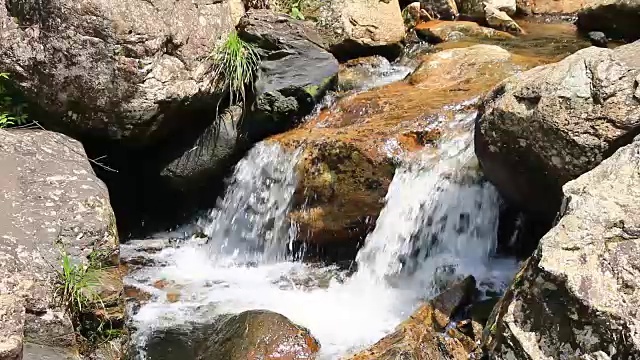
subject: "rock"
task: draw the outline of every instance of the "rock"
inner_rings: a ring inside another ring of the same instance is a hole
[[[283,124],[271,126],[281,131],[287,127],[287,122],[308,114],[329,88],[334,85],[339,69],[337,60],[328,52],[323,49],[325,45],[317,33],[302,22],[264,10],[262,11],[250,11],[240,22],[238,26],[239,35],[245,40],[255,44],[264,51],[264,60],[261,61],[258,79],[255,84],[255,105],[258,111],[249,116],[256,118],[245,130],[252,137],[251,131],[263,122]]]
[[[579,30],[585,32],[596,31],[600,31],[607,35],[607,37],[614,39],[621,39],[630,42],[640,39],[640,25],[640,1],[636,0],[592,0],[585,5],[578,13],[577,25]]]
[[[424,20],[432,20],[432,17],[425,10],[421,8],[421,3],[416,1],[412,3],[405,7],[402,11],[402,15],[405,25],[409,29],[413,28]]]
[[[425,10],[429,15],[432,19],[449,20],[455,20],[459,14],[457,6],[454,0],[420,0],[421,8]]]
[[[524,33],[523,29],[505,12],[498,9],[497,8],[487,4],[485,7],[485,17],[488,25],[496,29],[506,31],[515,34],[520,34]]]
[[[398,0],[383,0],[379,1],[359,0],[346,1],[342,0],[309,0],[304,2],[307,10],[303,9],[304,15],[308,18],[316,19],[316,27],[331,52],[341,61],[363,56],[380,55],[393,59],[399,55],[402,48],[401,43],[404,38],[404,25]]]
[[[485,20],[486,7],[488,6],[505,13],[509,16],[514,15],[517,7],[516,0],[458,0],[459,4],[460,13],[466,17],[476,20]]]
[[[539,359],[543,358],[564,359],[635,359],[640,357],[640,231],[640,138],[631,144],[621,148],[592,170],[565,184],[563,190],[565,197],[561,220],[541,240],[537,250],[514,280],[512,285],[494,311],[485,331],[484,342],[493,359]]]
[[[47,127],[75,134],[103,139],[122,140],[133,146],[145,146],[171,135],[173,131],[215,109],[217,95],[209,85],[210,80],[203,71],[215,40],[231,31],[245,10],[241,0],[223,0],[204,6],[190,1],[156,0],[152,1],[132,0],[112,1],[90,0],[51,0],[45,4],[20,1],[4,1],[0,9],[0,44],[0,68],[9,73],[26,97],[40,106],[46,115],[37,116]]]
[[[372,78],[380,74],[379,73],[391,68],[391,65],[387,59],[381,56],[371,56],[369,57],[359,58],[350,60],[345,63],[340,65],[340,70],[338,76],[338,89],[344,91],[356,89],[362,89],[368,86],[366,85],[372,82]]]
[[[207,206],[199,203],[205,192],[218,196],[211,190],[213,179],[222,179],[236,161],[240,159],[252,145],[268,136],[287,130],[311,111],[327,90],[335,85],[339,66],[333,55],[322,48],[323,43],[314,29],[285,15],[278,15],[268,10],[250,10],[240,21],[237,30],[240,38],[260,48],[262,58],[257,79],[254,86],[253,106],[244,113],[241,106],[234,105],[220,111],[217,121],[212,121],[194,137],[177,137],[174,151],[168,145],[153,156],[160,159],[160,185],[178,193],[177,197],[182,202],[194,197],[195,204],[189,208]]]
[[[22,298],[11,295],[0,295],[0,359],[5,360],[21,360],[23,356],[25,309]]]
[[[115,218],[109,203],[109,195],[106,187],[95,175],[80,143],[63,135],[46,131],[22,130],[0,130],[0,188],[4,189],[0,201],[0,260],[0,295],[10,294],[23,300],[26,313],[24,325],[25,340],[32,343],[53,346],[73,346],[75,342],[75,333],[69,316],[60,309],[54,295],[54,284],[58,280],[55,271],[59,269],[63,249],[73,260],[88,263],[90,258],[105,265],[116,265],[118,261],[118,239]]]
[[[290,215],[299,226],[298,239],[312,245],[325,246],[352,245],[363,239],[375,221],[383,205],[383,200],[393,175],[396,161],[417,150],[432,146],[440,137],[440,122],[445,123],[461,112],[468,111],[476,105],[470,100],[489,90],[493,85],[519,70],[508,52],[496,46],[479,45],[471,47],[447,50],[426,57],[422,65],[405,80],[342,98],[336,105],[308,121],[300,127],[270,138],[289,149],[304,147],[298,169],[300,180],[297,187],[294,207]],[[459,110],[454,111],[447,107],[459,105]]]
[[[605,34],[601,32],[597,31],[592,31],[587,34],[587,35],[592,45],[605,48],[607,47],[608,40]]]
[[[576,13],[586,5],[591,0],[565,0],[561,1],[553,0],[516,0],[517,8],[517,13],[524,15],[548,15],[553,16],[572,15]]]
[[[445,327],[449,322],[454,310],[467,305],[475,289],[475,280],[471,276],[454,286],[449,290],[421,306],[406,320],[397,327],[395,331],[367,349],[347,358],[351,360],[388,360],[403,359],[420,360],[441,359],[464,360],[480,355],[479,349],[472,340],[453,328],[446,332],[451,336],[442,336],[441,332],[445,328],[440,324],[445,321]],[[469,348],[465,349],[465,343]],[[438,320],[439,316],[443,320]]]
[[[514,38],[511,34],[490,28],[483,27],[474,22],[462,21],[430,21],[417,26],[415,30],[419,37],[431,43],[435,44],[447,41],[451,41],[462,40],[455,37],[460,33],[465,37],[477,39],[493,39],[504,40]]]
[[[551,221],[560,207],[562,185],[594,167],[640,131],[640,92],[637,87],[640,70],[640,41],[611,50],[592,47],[581,50],[557,63],[538,67],[508,79],[496,87],[484,100],[483,110],[476,123],[475,142],[476,153],[486,176],[509,202],[526,211]]]
[[[147,345],[147,354],[150,360],[200,360],[217,358],[232,360],[257,359],[281,359],[285,360],[314,359],[316,353],[320,350],[320,345],[307,329],[293,323],[283,315],[264,310],[251,310],[235,315],[224,315],[217,318],[213,324],[199,324],[188,327],[158,330],[151,338]]]

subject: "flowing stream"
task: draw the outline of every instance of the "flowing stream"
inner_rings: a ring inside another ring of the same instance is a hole
[[[322,344],[320,359],[336,359],[372,344],[387,334],[408,317],[421,301],[436,295],[450,280],[469,274],[475,275],[480,289],[500,290],[507,286],[517,267],[515,260],[494,258],[500,198],[495,189],[481,179],[473,151],[472,131],[475,112],[460,109],[453,122],[441,125],[449,127],[436,148],[418,153],[397,169],[375,227],[356,257],[357,271],[352,274],[335,266],[300,262],[291,245],[296,239],[296,227],[287,220],[297,180],[295,170],[299,152],[288,153],[274,144],[258,143],[237,166],[224,196],[210,214],[200,220],[207,236],[188,240],[178,246],[167,246],[164,241],[152,252],[142,248],[152,246],[153,240],[135,241],[121,247],[123,258],[147,257],[147,265],[131,273],[125,281],[152,294],[152,299],[138,310],[131,319],[136,330],[133,336],[143,359],[145,342],[151,332],[159,328],[210,318],[211,314],[234,313],[252,309],[268,309],[282,314],[308,329]],[[179,301],[171,302],[166,295],[173,289],[181,295]],[[152,285],[159,280],[170,285],[161,289]]]

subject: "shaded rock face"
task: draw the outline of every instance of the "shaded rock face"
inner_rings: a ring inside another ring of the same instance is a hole
[[[585,32],[594,31],[599,31],[603,32],[609,37],[616,39],[621,39],[630,42],[640,39],[640,8],[640,1],[636,0],[618,0],[614,1],[592,1],[578,12],[578,16],[577,25],[580,30]]]
[[[50,347],[72,347],[75,343],[75,333],[70,319],[59,306],[54,296],[54,285],[60,264],[62,249],[77,261],[88,261],[87,257],[92,253],[105,255],[101,261],[106,265],[116,265],[118,261],[118,240],[114,214],[109,203],[109,195],[106,187],[95,175],[80,143],[60,134],[44,131],[18,130],[0,130],[0,187],[4,191],[0,199],[0,210],[3,215],[0,219],[0,297],[6,301],[8,295],[15,302],[13,311],[16,326],[23,323],[23,329],[3,329],[0,340],[3,350],[7,334],[11,344],[24,336],[24,341]]]
[[[137,146],[149,144],[163,138],[196,116],[215,108],[214,94],[204,73],[206,59],[216,40],[231,31],[244,11],[241,0],[218,1],[210,4],[169,0],[134,0],[112,1],[90,0],[54,0],[50,1],[2,0],[0,7],[0,41],[3,45],[0,51],[0,68],[9,73],[26,96],[43,110],[42,122],[48,127],[79,135],[122,140]]]
[[[283,128],[287,126],[286,122],[309,113],[330,87],[335,84],[339,68],[337,60],[328,52],[323,49],[325,45],[315,30],[304,23],[283,15],[278,15],[268,11],[259,11],[253,10],[242,18],[238,26],[239,35],[247,41],[256,44],[264,53],[255,87],[255,109],[250,115],[252,122],[245,130],[249,132],[260,125],[259,121],[266,121],[286,123],[278,127]]]
[[[567,183],[563,188],[565,198],[561,220],[541,240],[537,250],[517,276],[507,293],[495,309],[484,333],[484,342],[493,359],[562,359],[566,358],[595,359],[635,359],[640,357],[640,250],[640,137],[635,142],[620,149],[592,170]]]
[[[299,169],[301,182],[297,186],[294,208],[291,215],[300,228],[298,239],[316,245],[354,244],[362,240],[375,221],[383,204],[383,200],[393,175],[396,161],[422,148],[431,146],[440,138],[440,126],[447,123],[458,113],[474,106],[472,99],[489,90],[493,84],[519,71],[510,54],[497,46],[480,45],[467,48],[447,50],[426,57],[422,65],[407,79],[365,92],[345,97],[329,110],[324,111],[301,127],[270,138],[290,149],[303,147]],[[463,103],[457,110],[454,105]]]
[[[447,41],[452,41],[461,40],[466,38],[503,40],[515,38],[511,34],[490,28],[483,27],[474,22],[464,21],[431,21],[418,25],[415,30],[418,37],[431,43],[435,44]]]
[[[640,132],[640,93],[638,89],[638,78],[640,74],[640,41],[612,50],[592,47],[580,51],[555,64],[541,66],[508,79],[496,87],[484,100],[483,110],[477,121],[475,136],[476,153],[487,178],[494,183],[505,198],[527,212],[551,220],[559,209],[561,198],[561,186],[568,181],[591,169]]]
[[[468,277],[420,307],[406,320],[397,327],[395,331],[367,349],[346,359],[353,360],[394,360],[398,359],[417,360],[446,359],[460,360],[474,358],[480,355],[480,351],[473,338],[463,334],[453,326],[445,332],[445,328],[452,320],[454,313],[462,307],[469,304],[475,289],[475,281],[472,277]]]
[[[121,178],[113,187],[118,189],[136,187],[141,189],[117,198],[118,209],[128,212],[132,202],[146,205],[135,213],[150,214],[162,226],[173,226],[183,214],[191,215],[194,208],[207,208],[213,205],[224,186],[221,181],[230,169],[245,153],[250,146],[266,137],[289,129],[301,118],[312,110],[328,88],[334,86],[339,64],[332,54],[323,49],[322,41],[314,29],[285,15],[278,15],[266,10],[254,11],[248,12],[241,20],[237,29],[239,36],[244,40],[255,45],[261,53],[260,66],[254,88],[255,94],[248,96],[246,109],[236,104],[225,108],[226,102],[222,103],[216,118],[216,112],[212,111],[203,116],[198,123],[188,126],[165,141],[150,149],[136,153],[123,151],[115,157],[130,164],[130,169],[122,169],[114,164],[120,174],[104,174],[109,178]],[[141,221],[131,220],[131,227],[137,228]],[[127,215],[120,216],[128,221],[136,217]],[[143,198],[138,201],[131,201],[132,196]],[[152,226],[152,221],[146,221],[145,226]],[[166,203],[172,204],[171,209],[167,209]],[[127,177],[120,175],[127,172]]]
[[[401,43],[404,39],[405,29],[398,0],[309,0],[304,2],[303,12],[307,18],[314,20],[318,31],[332,53],[341,61],[362,56],[381,55],[391,59],[397,57],[401,51]]]
[[[315,354],[320,350],[320,345],[307,329],[294,324],[284,316],[276,313],[264,310],[251,310],[235,315],[224,315],[217,318],[212,324],[189,327],[160,330],[149,341],[147,345],[147,359],[152,360],[200,360],[217,359],[240,360],[251,359],[280,360],[315,359]]]

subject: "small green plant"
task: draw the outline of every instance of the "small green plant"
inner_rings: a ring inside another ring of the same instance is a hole
[[[301,11],[301,0],[300,0],[293,2],[292,6],[291,4],[290,16],[298,20],[305,20],[305,18]]]
[[[97,304],[101,304],[101,299],[95,289],[99,284],[98,274],[95,270],[84,264],[76,264],[66,252],[62,253],[61,269],[59,269],[55,289],[55,294],[61,305],[65,307],[70,316],[75,320],[84,312],[88,311]]]
[[[5,73],[0,73],[0,129],[23,124],[27,122],[27,114],[24,112],[25,104],[16,104],[10,96],[9,96],[6,88],[4,82],[9,79],[9,74]]]
[[[214,84],[220,89],[229,93],[230,106],[239,102],[245,103],[246,99],[246,94],[245,90],[247,86],[252,86],[256,75],[260,58],[257,50],[255,46],[242,40],[239,36],[236,31],[232,31],[225,41],[217,45],[211,55],[213,66],[213,74]]]

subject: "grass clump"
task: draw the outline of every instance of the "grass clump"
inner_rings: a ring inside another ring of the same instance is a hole
[[[9,94],[6,85],[10,75],[6,73],[0,73],[0,129],[27,123],[27,116],[24,112],[25,104],[16,104],[13,99]]]
[[[223,91],[228,92],[229,96],[230,106],[239,102],[245,105],[246,99],[246,87],[253,87],[260,59],[257,49],[254,45],[244,41],[239,36],[236,31],[232,31],[226,39],[215,47],[210,57],[213,63],[213,73],[214,85]]]
[[[101,304],[100,296],[95,290],[99,285],[99,279],[97,271],[84,264],[80,264],[74,263],[69,255],[65,252],[62,253],[61,268],[58,272],[55,287],[55,294],[61,305],[63,305],[73,319],[77,319],[81,314],[94,308],[97,304]]]

